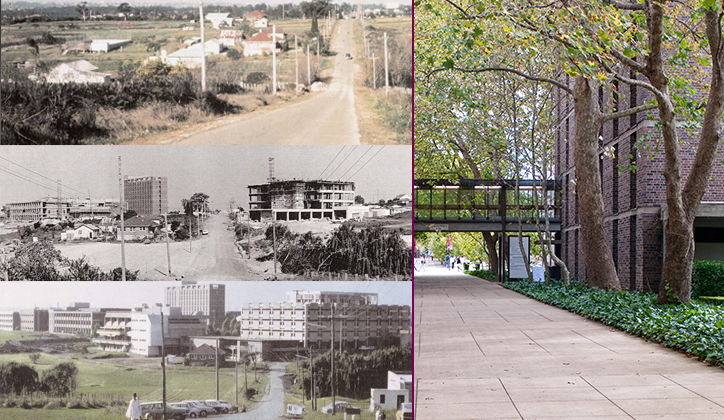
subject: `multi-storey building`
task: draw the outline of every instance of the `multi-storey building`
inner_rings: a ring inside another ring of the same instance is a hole
[[[11,331],[20,330],[20,316],[19,312],[15,311],[0,311],[0,330],[5,331]]]
[[[140,177],[124,179],[124,197],[126,204],[128,210],[132,210],[141,215],[156,215],[168,213],[168,186],[166,177]]]
[[[22,331],[49,331],[49,311],[46,309],[33,308],[35,309],[20,310],[20,326]]]
[[[184,281],[181,285],[166,287],[165,304],[171,307],[180,307],[182,315],[192,315],[200,311],[208,319],[208,325],[216,325],[220,326],[226,317],[225,304],[225,285],[221,284],[200,284]]]
[[[11,203],[6,204],[8,215],[8,220],[12,222],[31,223],[48,219],[82,219],[112,217],[119,214],[120,206],[119,202],[111,199],[90,199],[62,198],[46,197],[36,200],[23,202]]]
[[[339,302],[320,303],[312,301],[297,301],[297,296],[312,295],[316,292],[292,292],[286,296],[289,301],[278,304],[252,304],[241,308],[241,338],[248,340],[281,340],[302,342],[305,347],[326,348],[330,345],[332,325],[334,329],[334,341],[344,347],[357,348],[364,346],[399,345],[402,332],[410,328],[411,320],[410,305],[376,305],[377,297],[369,294],[342,294],[322,292],[317,294],[322,300],[324,296],[340,298]],[[376,302],[371,304],[365,301]]]
[[[94,325],[103,325],[105,313],[111,309],[95,308],[91,308],[88,302],[76,302],[65,308],[66,309],[54,308],[49,309],[49,333],[70,334],[92,336]]]
[[[661,139],[654,120],[648,119],[646,113],[639,113],[606,122],[601,129],[599,140],[600,171],[605,213],[605,224],[613,258],[622,287],[631,290],[658,290],[663,262],[663,221],[667,218],[665,183],[663,174],[664,152],[659,146]],[[557,120],[555,155],[556,174],[562,182],[562,257],[574,277],[586,279],[586,269],[581,246],[580,223],[576,185],[576,169],[574,159],[574,111],[572,99],[559,89],[555,116]],[[724,260],[724,165],[715,164],[694,225],[695,258]],[[599,105],[602,109],[618,111],[643,105],[651,96],[643,89],[615,82],[599,89]],[[678,133],[682,144],[681,160],[682,178],[686,180],[694,159],[698,139],[682,128]],[[572,79],[565,75],[564,83],[572,86]],[[719,143],[718,154],[724,153],[724,143]]]
[[[331,219],[347,217],[347,207],[354,205],[355,189],[355,184],[351,182],[320,180],[307,181],[299,180],[280,181],[276,180],[269,183],[249,186],[250,209],[249,213],[252,220],[280,220],[287,221],[317,219],[327,218]]]
[[[352,305],[376,305],[378,297],[376,293],[339,292],[315,291],[310,291],[294,290],[286,293],[286,303],[318,303],[322,304],[335,303],[346,303]]]
[[[180,308],[158,306],[154,308],[145,307],[128,310],[106,312],[104,325],[97,329],[93,342],[99,346],[102,350],[128,352],[145,356],[161,356],[162,339],[167,354],[182,354],[187,352],[193,347],[190,337],[203,334],[205,326],[201,317],[192,315],[182,315]],[[163,325],[161,321],[161,312],[163,312]]]

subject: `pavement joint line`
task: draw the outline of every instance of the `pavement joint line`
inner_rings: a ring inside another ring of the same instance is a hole
[[[585,382],[592,388],[601,395],[612,404],[615,406],[624,413],[631,418],[635,420],[635,417],[630,414],[613,401],[606,395],[599,390],[584,378],[583,376],[579,375],[580,378]]]
[[[709,398],[699,393],[688,388],[687,386],[680,384],[673,379],[663,374],[659,375],[668,380],[694,394],[720,407],[724,408],[724,405],[712,400]]]
[[[417,378],[416,381],[415,388],[414,393],[415,391],[414,406],[414,412],[416,413],[418,412],[417,405],[417,404],[419,400],[419,382],[421,378]]]
[[[510,323],[507,319],[500,314],[497,310],[494,310],[494,312],[504,320],[509,323]]]
[[[482,303],[486,306],[487,306],[489,305],[482,300],[484,299],[479,299],[481,303]]]
[[[587,340],[591,341],[593,343],[610,351],[616,354],[620,354],[618,352],[597,342],[585,336],[574,330],[569,330],[572,332]]]
[[[487,357],[487,356],[477,341],[477,340],[474,336],[471,330],[470,333],[470,334],[477,346],[483,355],[483,356]]]
[[[465,323],[465,322],[462,316],[459,311],[456,311],[460,318],[463,323],[464,325]]]
[[[547,353],[552,356],[552,353],[538,343],[537,342],[537,341],[532,338],[526,333],[522,330],[519,331],[535,344],[542,349]]]
[[[417,344],[418,357],[420,357],[421,339],[421,332],[418,332],[418,346]]]
[[[542,317],[550,322],[556,322],[552,320],[545,316],[534,310],[530,310],[533,312]]]
[[[512,398],[508,392],[507,389],[501,379],[502,378],[497,378],[499,382],[503,388],[511,403],[522,420],[525,420]]]

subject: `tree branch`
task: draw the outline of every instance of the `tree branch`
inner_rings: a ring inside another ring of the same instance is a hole
[[[465,10],[461,7],[452,1],[450,0],[445,0],[446,2],[462,13],[465,17],[469,17],[469,15],[466,10]]]
[[[655,109],[658,107],[655,105],[641,105],[636,107],[624,110],[611,113],[607,113],[602,115],[602,122],[605,122],[611,120],[625,117],[639,112],[643,112]]]
[[[438,68],[425,73],[426,75],[426,79],[428,79],[435,73],[447,70],[454,70],[464,73],[503,72],[512,73],[530,80],[549,83],[554,85],[560,88],[569,94],[574,94],[571,88],[556,80],[549,78],[532,76],[521,71],[515,69],[503,67],[488,67],[476,69],[471,69],[456,67],[449,68]]]
[[[613,0],[604,0],[604,3],[608,4],[617,9],[622,10],[644,10],[644,3],[634,3],[636,4],[626,3],[622,2]]]

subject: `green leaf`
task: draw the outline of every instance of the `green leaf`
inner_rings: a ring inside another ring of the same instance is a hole
[[[448,58],[444,60],[442,64],[443,68],[448,69],[452,69],[455,65],[454,61],[450,58]]]

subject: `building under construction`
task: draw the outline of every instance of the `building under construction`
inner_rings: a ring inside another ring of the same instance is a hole
[[[5,206],[8,214],[8,218],[10,222],[29,223],[41,221],[46,219],[73,220],[78,220],[99,218],[106,217],[113,217],[120,213],[120,205],[117,200],[107,199],[88,199],[45,197],[41,199],[23,202],[9,203]]]
[[[318,180],[307,181],[301,180],[291,180],[283,181],[274,179],[270,183],[249,186],[250,210],[250,219],[257,221],[266,221],[270,220],[289,221],[320,219],[326,218],[330,219],[347,218],[347,208],[354,204],[355,186],[353,182]]]

